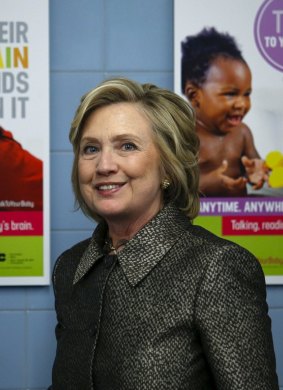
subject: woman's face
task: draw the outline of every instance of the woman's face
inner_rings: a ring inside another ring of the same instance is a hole
[[[219,57],[215,60],[209,68],[206,80],[199,89],[198,94],[198,101],[197,114],[198,120],[207,131],[215,132],[226,133],[234,129],[240,124],[249,110],[251,105],[250,100],[251,88],[251,73],[247,65],[241,61]]]
[[[157,148],[154,143],[152,130],[149,120],[139,110],[137,105],[130,103],[116,103],[98,109],[90,115],[83,129],[78,162],[78,170],[80,190],[83,197],[89,208],[102,217],[109,223],[116,221],[127,224],[135,223],[142,226],[156,214],[162,206],[160,156]]]

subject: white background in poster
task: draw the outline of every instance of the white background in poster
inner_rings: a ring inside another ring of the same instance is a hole
[[[29,88],[28,92],[23,95],[29,98],[26,104],[26,118],[21,118],[19,114],[14,120],[10,115],[11,111],[8,106],[9,101],[7,95],[0,93],[7,101],[6,114],[4,111],[4,119],[0,118],[0,125],[6,129],[11,131],[15,139],[22,144],[23,148],[27,149],[37,157],[43,160],[46,154],[46,146],[49,147],[48,142],[43,142],[43,134],[49,134],[49,47],[48,24],[48,0],[0,0],[0,21],[5,22],[25,22],[28,26],[27,36],[28,42],[0,43],[1,47],[7,46],[14,47],[28,45],[29,57],[29,68],[23,70],[28,73],[28,82]],[[5,26],[4,31],[8,32],[3,36],[10,41],[11,35],[8,27]],[[1,72],[5,71],[18,74],[19,70],[12,69],[1,69]],[[17,97],[22,96],[14,90],[10,95]],[[3,59],[5,62],[5,52],[3,52]]]

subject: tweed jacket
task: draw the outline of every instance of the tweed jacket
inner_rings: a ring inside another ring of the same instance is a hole
[[[204,229],[190,223],[185,215],[170,203],[127,243],[112,265],[108,266],[102,293],[99,301],[93,298],[96,264],[103,255],[102,249],[106,226],[99,224],[91,238],[79,243],[62,254],[55,265],[53,277],[58,324],[56,328],[57,350],[53,370],[53,390],[201,390],[209,389],[226,390],[269,390],[278,389],[274,352],[271,331],[271,323],[266,302],[265,281],[260,265],[253,255],[235,244],[215,236]],[[93,311],[99,305],[99,321],[93,321]]]

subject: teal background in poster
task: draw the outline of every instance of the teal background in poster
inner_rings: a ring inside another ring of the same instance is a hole
[[[68,142],[68,130],[72,116],[82,94],[107,77],[114,75],[122,75],[144,82],[149,81],[173,90],[173,0],[50,0],[50,38],[51,138],[51,260],[52,266],[60,253],[76,242],[89,236],[94,228],[93,224],[79,213],[73,211],[73,198],[69,179],[72,159],[71,147]],[[56,346],[54,334],[55,318],[52,287],[0,287],[0,390],[43,390],[51,383],[51,370]],[[267,293],[273,332],[281,390],[283,389],[283,286],[268,286]]]

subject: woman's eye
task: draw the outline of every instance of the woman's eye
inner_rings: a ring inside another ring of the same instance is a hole
[[[98,148],[95,146],[91,145],[87,145],[85,146],[84,146],[82,151],[84,155],[91,155],[97,152]]]
[[[125,151],[130,151],[135,150],[137,149],[136,145],[130,142],[126,142],[128,143],[124,143],[122,146],[122,149]]]

